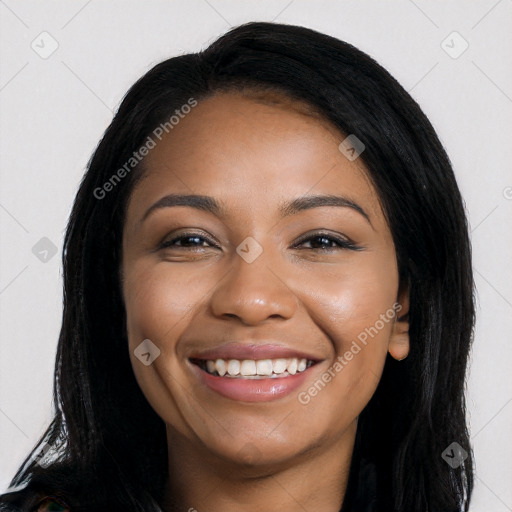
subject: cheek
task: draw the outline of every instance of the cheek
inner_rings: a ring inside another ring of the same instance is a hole
[[[315,273],[314,278],[310,283],[314,282],[314,286],[309,286],[307,294],[308,298],[306,302],[311,316],[327,330],[336,351],[344,350],[351,342],[381,319],[381,315],[390,315],[397,296],[398,288],[398,273],[394,258],[383,258],[373,254],[368,254],[349,265],[339,266],[332,270]],[[384,326],[378,323],[379,330],[389,337],[391,323],[388,318]]]
[[[135,377],[144,395],[154,410],[166,423],[171,424],[184,435],[190,435],[190,430],[183,418],[181,412],[190,409],[186,401],[191,397],[182,391],[187,388],[180,361],[176,354],[177,341],[189,322],[189,317],[205,298],[208,285],[207,279],[195,280],[186,272],[177,270],[164,262],[145,261],[142,259],[127,267],[123,289],[127,320],[127,326],[130,356]],[[159,355],[147,366],[141,363],[135,355],[135,350],[144,339],[148,339],[155,343],[160,351]]]
[[[162,345],[168,347],[177,336],[176,334],[180,329],[180,322],[186,319],[193,309],[197,307],[206,294],[207,284],[205,280],[193,279],[187,272],[171,271],[168,263],[162,262],[158,264],[146,265],[140,263],[132,269],[127,276],[124,288],[128,331],[130,342],[136,338],[146,338],[158,340]]]
[[[309,288],[308,299],[304,301],[308,308],[308,313],[327,335],[331,342],[331,358],[317,379],[316,388],[312,390],[311,405],[319,411],[330,410],[338,419],[357,416],[372,396],[378,384],[384,364],[395,315],[394,307],[398,288],[398,273],[393,259],[386,261],[369,258],[365,264],[341,267],[330,273],[324,273],[316,275],[314,290]],[[310,398],[309,390],[304,390],[308,396],[304,396],[304,403]]]

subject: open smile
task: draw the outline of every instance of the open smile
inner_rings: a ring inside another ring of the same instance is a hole
[[[205,360],[197,359],[190,359],[191,363],[195,364],[200,367],[203,371],[215,376],[240,379],[257,379],[282,378],[304,372],[308,368],[315,364],[313,360],[293,358],[259,359],[260,360],[248,359],[241,360],[235,359],[219,359],[214,360],[212,359]]]
[[[281,346],[259,345],[230,345],[206,351],[188,358],[192,371],[202,384],[216,393],[233,400],[248,402],[260,402],[276,400],[287,396],[303,384],[311,368],[321,360],[310,355],[301,353]]]

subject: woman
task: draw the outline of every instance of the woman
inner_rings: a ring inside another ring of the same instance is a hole
[[[79,190],[66,233],[64,255],[65,304],[55,372],[55,418],[36,449],[17,474],[2,501],[9,510],[216,510],[415,511],[444,512],[467,511],[473,485],[472,460],[465,420],[464,380],[474,321],[473,286],[469,237],[463,204],[448,157],[425,115],[398,83],[372,59],[347,43],[302,27],[265,23],[251,23],[235,28],[201,52],[170,59],[154,67],[130,89],[91,160]]]

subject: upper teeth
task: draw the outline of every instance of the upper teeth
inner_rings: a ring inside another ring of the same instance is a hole
[[[213,373],[217,372],[220,376],[261,376],[293,375],[304,370],[314,362],[310,361],[308,364],[308,359],[288,358],[278,358],[280,359],[247,360],[240,360],[232,359],[228,360],[220,359],[206,361],[206,368],[209,373]]]

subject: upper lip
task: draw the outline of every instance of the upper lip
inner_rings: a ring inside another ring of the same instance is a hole
[[[316,362],[323,359],[314,355],[276,343],[266,343],[262,344],[250,343],[231,342],[209,349],[198,351],[190,355],[189,359],[213,360],[220,359],[228,360],[233,359],[242,360],[246,359],[253,360],[289,358],[307,359]]]

